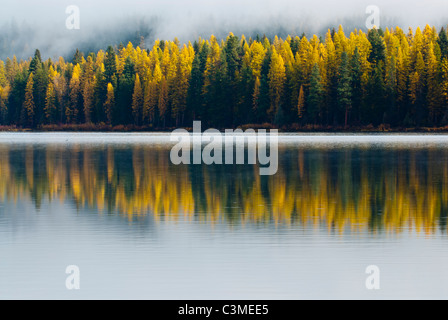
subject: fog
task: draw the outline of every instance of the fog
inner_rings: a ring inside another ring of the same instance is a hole
[[[381,28],[400,26],[406,30],[429,24],[438,28],[448,24],[448,2],[444,0],[359,0],[317,0],[311,1],[297,0],[293,1],[281,0],[155,0],[148,1],[142,0],[119,1],[115,0],[39,0],[2,0],[0,15],[0,59],[15,55],[19,58],[29,58],[38,47],[44,58],[61,56],[71,58],[76,48],[86,52],[106,49],[108,45],[125,44],[130,41],[138,45],[143,36],[145,45],[148,49],[157,38],[171,40],[177,37],[181,42],[194,41],[200,36],[208,39],[212,33],[220,38],[232,32],[236,35],[256,36],[265,34],[270,37],[276,34],[283,36],[287,35],[316,34],[323,35],[328,28],[332,28],[342,24],[347,32],[355,28],[366,30],[366,6],[375,5],[380,8]],[[76,5],[80,11],[80,28],[76,30],[67,30],[66,21],[69,16],[65,10],[70,5]]]

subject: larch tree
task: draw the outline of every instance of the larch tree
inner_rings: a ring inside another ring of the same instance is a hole
[[[176,75],[172,83],[172,110],[171,114],[172,118],[176,120],[176,124],[177,126],[183,122],[185,112],[187,103],[187,97],[188,91],[189,81],[191,70],[188,48],[184,46],[181,51],[178,58],[177,63],[177,70]]]
[[[17,74],[20,70],[20,67],[17,60],[16,56],[14,55],[12,60],[8,58],[5,66],[7,79],[9,83],[12,83],[14,80]]]
[[[422,54],[424,47],[424,41],[423,34],[421,31],[420,27],[418,27],[413,37],[411,44],[410,56],[411,60],[411,66],[415,67],[418,62],[419,57],[419,54]]]
[[[107,93],[106,100],[104,103],[104,108],[108,124],[110,125],[112,122],[112,113],[114,109],[115,105],[115,98],[113,85],[109,82],[107,85]]]
[[[0,120],[2,124],[4,124],[6,120],[8,107],[7,106],[7,102],[9,94],[10,88],[9,83],[7,77],[6,70],[4,62],[0,60]]]
[[[203,94],[206,98],[204,99],[208,100],[213,94],[213,85],[215,81],[216,73],[218,72],[219,64],[220,64],[221,50],[214,36],[212,36],[210,42],[210,49],[208,54],[205,68],[204,73],[204,79]]]
[[[442,116],[441,96],[442,94],[440,83],[440,78],[439,63],[434,52],[434,47],[433,42],[430,42],[428,46],[426,69],[427,79],[427,103],[429,114],[429,119],[430,123],[439,124]]]
[[[202,90],[203,111],[202,113],[207,115],[207,121],[209,125],[213,125],[217,117],[220,118],[225,111],[219,110],[225,103],[224,98],[222,94],[224,90],[221,90],[227,74],[226,67],[226,61],[222,57],[223,53],[215,37],[213,35],[210,40],[210,50],[207,59],[204,74],[204,84]],[[222,125],[221,121],[220,125]]]
[[[155,114],[158,102],[158,83],[153,79],[148,81],[145,87],[144,93],[143,108],[143,113],[142,117],[144,123],[149,124],[154,124]]]
[[[408,92],[409,74],[408,76],[409,71],[407,58],[404,53],[401,47],[398,49],[397,64],[397,90],[396,97],[398,108],[398,114],[400,121],[405,117],[406,112],[408,97]]]
[[[34,83],[34,79],[33,81],[34,76],[33,73],[30,73],[28,80],[26,84],[25,93],[25,98],[23,106],[24,114],[24,123],[28,126],[29,126],[33,127],[34,125],[35,105],[33,91]]]
[[[266,50],[261,43],[257,42],[253,42],[251,46],[250,47],[250,55],[249,53],[250,61],[250,67],[252,70],[253,74],[255,78],[260,78],[261,76],[261,69],[262,65],[266,52]]]
[[[9,84],[8,83],[6,72],[5,66],[4,62],[0,60],[0,86],[5,87]]]
[[[67,123],[76,123],[78,119],[79,111],[79,103],[81,91],[81,85],[80,80],[81,70],[79,65],[75,65],[73,69],[72,77],[70,81],[69,88],[69,102],[66,107],[65,112]]]
[[[7,102],[9,97],[10,89],[9,85],[8,85],[4,87],[1,84],[0,86],[0,120],[2,124],[6,124],[7,115],[8,113],[8,109]]]
[[[283,59],[280,55],[278,55],[274,47],[272,54],[270,68],[268,78],[269,76],[269,90],[270,98],[271,102],[269,112],[275,115],[278,111],[280,107],[283,92],[286,79],[286,71]]]
[[[440,91],[441,89],[441,107],[444,113],[444,122],[447,123],[448,121],[448,58],[444,58],[442,61],[441,66],[440,87],[441,85]]]
[[[47,122],[48,123],[53,123],[55,122],[57,118],[56,109],[56,96],[53,82],[49,82],[46,93],[45,106],[45,114]]]
[[[56,72],[53,79],[54,88],[57,101],[58,105],[58,115],[55,121],[62,122],[64,117],[64,113],[65,111],[63,107],[66,102],[66,94],[68,90],[67,85],[67,81],[66,79],[62,73]]]
[[[296,81],[301,84],[306,83],[309,79],[314,63],[313,62],[313,48],[306,37],[307,36],[303,36],[300,41],[299,48],[295,60],[296,65],[295,66],[297,73]]]
[[[256,77],[254,85],[253,98],[253,110],[257,111],[259,107],[260,89],[260,85],[261,85],[259,77]]]
[[[305,108],[305,98],[304,87],[305,86],[301,85],[299,93],[297,109],[297,114],[299,119],[302,119],[304,114]]]
[[[165,127],[166,115],[168,107],[168,83],[165,77],[164,76],[161,82],[158,104],[159,113],[160,119],[163,123],[163,127]]]
[[[413,107],[409,112],[407,115],[407,120],[405,124],[406,125],[410,125],[411,123],[410,122],[414,123],[417,119],[415,115],[416,115],[419,103],[420,102],[422,93],[421,78],[420,74],[416,71],[412,73],[410,78],[409,95],[410,101]],[[410,120],[413,119],[415,120]]]
[[[45,117],[45,122],[50,124],[56,122],[57,120],[56,108],[57,108],[56,104],[57,102],[55,90],[54,85],[54,80],[58,72],[54,70],[53,66],[50,66],[48,74],[49,80],[46,92],[45,101],[44,111]]]
[[[134,85],[134,89],[132,97],[132,112],[134,119],[134,121],[136,125],[140,125],[142,120],[142,113],[144,98],[142,86],[140,80],[139,74],[136,74],[136,77]]]
[[[91,116],[93,104],[94,92],[95,75],[94,74],[94,63],[92,57],[89,55],[85,64],[84,73],[82,79],[82,93],[84,108],[83,107],[84,113],[84,118],[86,123],[91,123]]]

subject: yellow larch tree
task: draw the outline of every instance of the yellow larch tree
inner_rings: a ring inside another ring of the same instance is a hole
[[[115,102],[115,98],[113,85],[110,83],[108,83],[107,86],[107,91],[106,100],[104,104],[104,109],[108,123],[108,124],[112,124],[112,113],[114,108]]]
[[[168,107],[168,85],[167,81],[165,77],[163,77],[161,82],[160,89],[158,105],[160,119],[163,121],[163,127],[165,127],[166,114]]]
[[[250,47],[250,51],[249,58],[250,68],[252,69],[253,75],[256,79],[261,77],[261,69],[265,55],[266,55],[266,50],[260,42],[254,41]]]
[[[72,77],[70,81],[69,88],[69,96],[70,100],[66,107],[65,112],[67,123],[75,123],[78,117],[78,107],[81,90],[81,85],[80,81],[81,69],[78,63],[73,69]]]
[[[34,77],[33,73],[30,73],[28,80],[26,84],[25,93],[25,99],[23,104],[24,116],[24,121],[27,125],[32,126],[34,125],[35,106],[34,99],[33,91],[34,83]]]
[[[54,85],[55,77],[57,76],[57,72],[53,69],[53,66],[50,66],[49,71],[49,80],[46,92],[45,103],[44,111],[45,115],[45,117],[48,123],[54,123],[56,119],[56,95]]]
[[[254,89],[252,99],[253,97],[253,101],[252,106],[253,110],[258,110],[259,105],[260,87],[260,81],[259,77],[256,77],[254,84]]]
[[[183,118],[186,107],[188,88],[189,84],[189,80],[191,72],[191,66],[190,61],[192,62],[190,58],[188,48],[184,45],[179,55],[178,62],[177,71],[175,79],[173,79],[172,90],[172,106],[171,110],[173,119],[176,119],[176,124],[178,125],[183,122]]]
[[[136,77],[134,84],[134,89],[132,97],[132,112],[134,119],[134,121],[136,125],[140,125],[142,120],[142,112],[144,99],[142,86],[140,80],[139,74],[137,72]]]
[[[269,81],[270,106],[269,113],[275,114],[278,110],[284,89],[286,78],[286,71],[283,59],[280,55],[278,55],[274,47],[273,49],[269,73],[268,75]]]
[[[8,110],[7,103],[9,96],[10,90],[10,86],[8,85],[7,84],[4,88],[1,84],[0,87],[0,120],[3,125],[5,122]]]
[[[297,109],[297,114],[299,119],[301,119],[303,117],[305,108],[305,98],[304,87],[305,86],[301,85],[299,95]]]
[[[82,93],[84,108],[84,118],[86,123],[91,123],[91,114],[93,105],[94,85],[95,81],[94,68],[94,62],[91,56],[88,56],[86,63],[84,66],[84,72],[82,78]]]

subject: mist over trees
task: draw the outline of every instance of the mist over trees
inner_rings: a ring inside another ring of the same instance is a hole
[[[437,127],[448,125],[448,36],[445,29],[437,30],[429,25],[422,29],[404,31],[399,28],[382,30],[372,29],[367,32],[355,29],[348,34],[341,26],[336,30],[328,30],[324,36],[251,37],[238,37],[231,33],[221,40],[214,36],[206,40],[200,38],[193,43],[182,44],[178,41],[155,41],[150,49],[130,43],[85,54],[77,49],[68,63],[61,56],[57,61],[42,59],[40,51],[36,50],[33,57],[25,61],[12,57],[0,62],[0,121],[2,125],[14,125],[31,128],[57,124],[86,124],[106,126],[131,125],[136,128],[159,128],[191,126],[193,120],[202,120],[204,127],[229,128],[247,124],[266,124],[282,127],[301,128],[312,125],[352,128],[365,126],[418,127],[422,126]]]
[[[74,49],[78,48],[81,52],[97,52],[101,49],[105,50],[108,45],[127,45],[130,41],[135,47],[139,45],[141,49],[151,48],[155,40],[178,38],[183,44],[200,37],[207,38],[212,34],[219,39],[226,38],[230,30],[237,35],[244,34],[248,37],[254,38],[258,35],[265,35],[272,40],[276,36],[285,38],[290,34],[316,34],[320,37],[325,35],[327,30],[342,24],[346,30],[365,28],[365,18],[364,11],[359,11],[363,14],[353,17],[341,17],[337,19],[332,17],[319,18],[302,15],[268,15],[261,18],[249,17],[236,21],[230,17],[222,17],[204,16],[181,20],[170,16],[156,15],[134,15],[107,19],[103,16],[94,22],[89,19],[82,19],[82,27],[78,30],[67,30],[64,20],[57,22],[52,20],[37,24],[27,20],[0,20],[0,60],[15,56],[19,59],[27,59],[34,54],[35,49],[39,47],[42,57],[56,60],[60,55],[66,60],[71,61]],[[396,26],[403,25],[399,18],[389,17],[382,17],[382,26]]]

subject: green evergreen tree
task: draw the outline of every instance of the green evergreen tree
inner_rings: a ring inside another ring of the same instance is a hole
[[[37,69],[42,67],[42,63],[41,54],[39,50],[37,49],[36,48],[34,56],[30,63],[29,70],[30,73],[34,73]]]
[[[227,100],[229,104],[227,110],[227,115],[228,119],[227,121],[230,125],[234,125],[234,116],[236,109],[238,105],[238,87],[240,78],[241,64],[241,58],[239,54],[239,42],[238,38],[232,34],[230,34],[227,39],[224,46],[223,50],[226,61],[227,76],[226,77],[228,82],[226,87],[221,89],[226,91]]]
[[[397,71],[395,58],[392,56],[389,60],[386,70],[385,87],[385,118],[381,120],[384,123],[391,124],[395,126],[398,122],[398,110],[396,109],[397,83]]]
[[[310,122],[316,124],[319,119],[319,115],[321,111],[323,100],[323,95],[324,91],[321,80],[320,70],[318,64],[314,64],[310,77],[309,93],[307,100],[307,115]]]
[[[360,56],[359,52],[358,47],[356,47],[353,56],[352,54],[350,65],[351,69],[351,73],[352,103],[352,113],[357,122],[360,122],[361,117],[360,113],[362,108],[363,98],[362,75]]]
[[[376,66],[369,78],[367,100],[366,98],[363,123],[368,124],[378,125],[381,123],[384,116],[385,106],[385,90],[384,75],[383,77],[384,70],[383,63],[381,60]]]
[[[348,124],[348,118],[349,112],[352,106],[352,81],[351,72],[349,64],[349,59],[347,53],[343,52],[341,56],[341,62],[339,67],[338,78],[338,84],[337,91],[338,103],[340,110],[344,112],[344,119],[346,128]]]
[[[437,40],[437,42],[440,48],[441,54],[441,60],[448,58],[448,40],[447,31],[442,26],[440,33],[439,31],[439,36]]]
[[[116,74],[117,70],[116,59],[116,55],[114,50],[112,46],[108,46],[104,63],[105,70],[104,74],[106,83],[112,82],[112,77]]]
[[[373,64],[378,64],[382,61],[383,65],[386,58],[386,53],[385,55],[386,49],[384,41],[384,40],[381,35],[381,31],[378,30],[374,28],[374,29],[369,30],[368,35],[368,39],[372,47],[369,58],[369,62]]]
[[[207,114],[206,110],[207,109],[203,108],[204,104],[202,92],[203,92],[204,80],[204,74],[206,66],[207,61],[207,57],[210,51],[208,44],[204,43],[195,56],[192,67],[190,83],[188,91],[187,100],[187,110],[191,111],[191,116],[193,120],[200,120],[206,118]]]
[[[112,113],[112,124],[116,125],[119,124],[129,124],[133,123],[132,108],[132,97],[134,89],[135,73],[134,64],[128,56],[125,63],[123,72],[119,78],[117,88],[115,91],[115,109]]]

